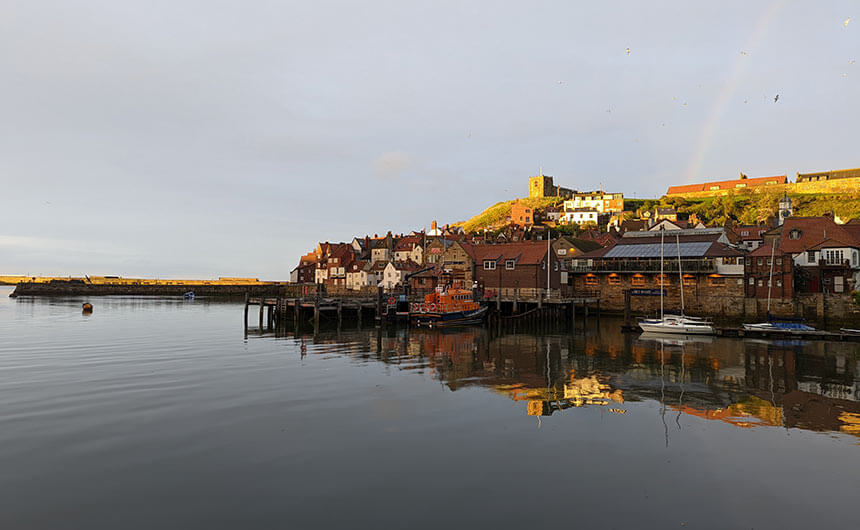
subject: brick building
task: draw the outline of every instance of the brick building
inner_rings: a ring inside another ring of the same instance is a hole
[[[534,292],[547,288],[548,281],[550,289],[560,289],[560,263],[545,241],[541,241],[473,246],[473,254],[476,282],[485,289],[508,288],[530,289]]]
[[[794,265],[791,255],[773,247],[773,245],[769,244],[761,246],[746,256],[744,271],[745,295],[750,298],[767,299],[769,295],[771,298],[778,298],[789,299],[794,297]],[[770,281],[772,270],[772,282]]]

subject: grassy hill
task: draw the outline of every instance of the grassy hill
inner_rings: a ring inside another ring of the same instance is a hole
[[[494,204],[477,215],[468,220],[455,223],[454,226],[461,226],[467,232],[473,232],[480,231],[486,228],[490,229],[498,227],[506,224],[506,218],[510,215],[511,207],[517,200],[510,200]],[[561,204],[562,200],[554,197],[546,198],[523,198],[519,200],[533,209],[539,209],[558,204]]]

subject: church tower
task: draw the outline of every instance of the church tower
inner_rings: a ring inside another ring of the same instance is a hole
[[[784,224],[785,219],[793,214],[792,203],[791,199],[785,194],[783,198],[780,199],[778,206],[778,223],[780,226]]]

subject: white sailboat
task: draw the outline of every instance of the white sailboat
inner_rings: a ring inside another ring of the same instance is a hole
[[[683,276],[681,262],[681,254],[679,236],[675,235],[678,252],[679,285],[681,306],[681,315],[670,315],[664,314],[663,290],[664,234],[661,230],[661,255],[660,278],[660,319],[644,319],[639,322],[639,326],[644,332],[680,334],[687,335],[714,335],[714,330],[710,322],[700,318],[684,316]]]

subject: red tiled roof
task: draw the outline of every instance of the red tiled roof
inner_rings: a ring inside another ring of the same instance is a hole
[[[808,248],[807,250],[819,250],[829,248],[842,248],[849,247],[860,248],[860,244],[856,241],[852,242],[835,238],[827,238],[827,239],[813,246]]]
[[[474,247],[475,254],[474,259],[479,263],[489,260],[501,261],[499,260],[515,259],[520,264],[540,264],[547,253],[547,244],[544,240],[535,242],[522,242],[492,245],[483,245]]]
[[[777,256],[781,256],[786,254],[778,248],[773,250],[773,245],[769,244],[765,244],[760,246],[755,250],[748,254],[749,257],[770,257],[772,253]]]
[[[767,185],[768,182],[774,182],[778,184],[784,184],[788,181],[786,175],[776,175],[778,176],[760,177],[708,182],[697,184],[674,186],[670,186],[667,191],[667,195],[706,191],[712,191],[709,189],[715,186],[719,186],[719,190],[736,189],[738,184],[745,184],[747,188]]]
[[[827,216],[820,217],[789,217],[785,219],[781,232],[779,249],[786,253],[795,254],[802,252],[818,244],[829,238],[833,238],[843,241],[856,241],[851,232],[836,224],[832,218]],[[791,235],[795,229],[798,233],[798,239],[792,239]]]

